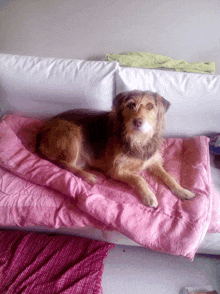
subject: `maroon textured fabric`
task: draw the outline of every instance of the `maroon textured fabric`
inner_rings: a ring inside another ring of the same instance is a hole
[[[98,294],[102,293],[101,279],[104,268],[103,261],[108,254],[108,250],[114,247],[114,245],[99,241],[77,237],[61,235],[51,235],[34,233],[30,233],[18,231],[0,231],[0,293],[3,294],[42,294],[46,293],[51,294],[59,293],[72,294]]]

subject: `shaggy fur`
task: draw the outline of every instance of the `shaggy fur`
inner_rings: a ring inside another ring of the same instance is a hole
[[[164,114],[168,110],[170,103],[158,94],[148,91],[132,91],[130,92],[123,92],[116,96],[113,102],[113,108],[111,112],[100,113],[84,111],[72,111],[61,114],[47,121],[38,135],[37,145],[37,149],[40,154],[76,174],[84,178],[91,184],[95,184],[96,180],[96,176],[90,172],[91,169],[97,169],[102,171],[114,179],[124,182],[132,186],[136,189],[145,205],[156,208],[158,204],[156,197],[149,188],[144,178],[139,175],[139,172],[144,169],[148,169],[157,176],[181,199],[189,199],[195,196],[194,194],[180,186],[164,169],[162,165],[162,160],[159,151],[162,140],[162,133],[164,126]]]

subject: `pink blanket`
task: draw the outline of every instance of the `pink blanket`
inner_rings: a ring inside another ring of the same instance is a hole
[[[126,185],[106,178],[102,173],[97,173],[98,183],[92,187],[86,182],[69,172],[60,168],[48,161],[40,158],[35,152],[35,136],[43,122],[16,115],[7,115],[0,123],[0,212],[0,225],[37,226],[45,226],[58,229],[60,226],[75,227],[91,226],[100,229],[117,230],[141,245],[152,249],[171,254],[180,255],[193,259],[197,249],[208,229],[219,231],[214,225],[217,215],[213,215],[212,203],[215,207],[219,206],[219,197],[216,193],[212,183],[209,165],[209,151],[208,147],[209,139],[205,137],[199,137],[188,139],[176,139],[170,138],[165,140],[162,150],[165,168],[173,175],[180,184],[197,194],[193,200],[183,201],[176,198],[164,184],[147,172],[142,173],[159,200],[159,206],[156,210],[142,205],[139,197],[133,189]]]
[[[92,240],[77,237],[60,235],[54,236],[43,234],[19,232],[20,231],[0,231],[0,242],[1,246],[0,255],[0,293],[15,294],[41,294],[46,293],[55,294],[62,293],[71,294],[75,293],[82,294],[103,294],[101,283],[104,268],[103,261],[108,254],[108,250],[114,247],[114,245],[99,241]]]

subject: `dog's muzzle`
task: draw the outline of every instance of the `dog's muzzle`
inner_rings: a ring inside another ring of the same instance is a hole
[[[152,126],[146,121],[144,122],[140,119],[137,118],[133,120],[133,126],[134,126],[136,130],[140,130],[143,133],[147,133],[152,130]]]

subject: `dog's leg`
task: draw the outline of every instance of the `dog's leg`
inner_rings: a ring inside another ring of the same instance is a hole
[[[151,166],[150,165],[149,170],[163,181],[171,190],[177,197],[183,200],[190,199],[196,196],[195,195],[195,194],[180,186],[172,176],[167,172],[165,170],[161,164],[155,164]]]
[[[61,160],[59,161],[64,168],[72,172],[85,179],[89,184],[94,185],[97,181],[97,177],[93,174],[86,171],[76,166],[75,164],[66,162]]]
[[[114,170],[114,172],[111,172],[111,177],[117,180],[121,181],[130,185],[134,187],[140,195],[144,205],[149,206],[155,208],[157,208],[158,204],[158,202],[153,192],[151,191],[146,182],[141,176],[127,172],[128,171],[122,171]]]

